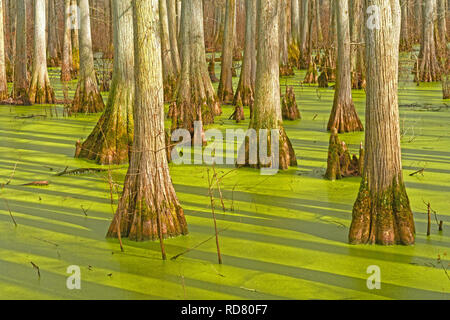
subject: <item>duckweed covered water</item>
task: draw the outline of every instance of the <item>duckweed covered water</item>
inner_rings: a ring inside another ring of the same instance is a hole
[[[326,127],[333,97],[333,90],[299,85],[305,72],[298,72],[297,76],[280,80],[283,85],[294,85],[303,120],[284,123],[298,158],[299,166],[273,176],[262,176],[258,170],[220,166],[215,169],[221,173],[229,173],[223,181],[222,190],[227,211],[223,213],[216,193],[216,207],[223,264],[218,266],[207,181],[207,166],[171,165],[172,180],[186,213],[190,235],[165,241],[169,261],[162,261],[158,242],[137,243],[124,239],[125,252],[121,252],[117,241],[104,239],[117,203],[117,193],[111,206],[108,172],[56,177],[65,168],[100,167],[90,162],[73,158],[75,142],[89,134],[100,115],[79,115],[64,119],[62,106],[57,107],[58,116],[50,117],[49,106],[0,106],[0,184],[12,179],[0,192],[0,298],[7,299],[449,299],[450,288],[448,251],[450,244],[450,160],[449,137],[450,111],[441,98],[441,88],[439,83],[416,85],[410,82],[401,82],[399,96],[401,105],[430,104],[433,108],[401,107],[402,143],[404,174],[416,224],[417,234],[416,245],[409,247],[354,246],[346,244],[352,209],[359,187],[359,177],[332,182],[324,180],[329,136]],[[227,119],[232,112],[232,106],[223,106],[223,114],[212,127],[222,130],[229,128],[247,128],[248,120],[238,125]],[[67,267],[77,264],[81,269],[81,290],[67,290]],[[427,219],[425,202],[429,202],[444,224],[444,231],[439,233],[433,216],[431,237],[426,236]],[[366,269],[372,265],[381,267],[381,290],[368,290]],[[364,138],[364,132],[340,135],[355,154]],[[354,91],[354,98],[360,118],[364,119],[364,91]],[[122,185],[126,172],[126,167],[111,167],[113,180]],[[63,95],[56,70],[51,70],[52,81],[61,100]],[[34,187],[21,185],[36,180],[49,180],[49,187]],[[424,175],[408,175],[424,167]],[[26,116],[47,114],[47,117],[22,118]],[[40,278],[31,263],[40,267]],[[169,258],[184,252],[176,261]],[[10,216],[9,209],[17,223],[16,228]],[[75,86],[74,81],[71,85],[71,96]]]

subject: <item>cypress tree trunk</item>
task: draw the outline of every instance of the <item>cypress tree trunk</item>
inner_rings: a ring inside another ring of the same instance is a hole
[[[441,81],[441,71],[437,56],[434,27],[436,2],[436,0],[424,0],[423,15],[423,24],[422,39],[418,62],[419,64],[418,68],[418,73],[416,76],[416,81],[430,82],[435,81]]]
[[[318,46],[323,42],[323,36],[321,20],[321,19],[320,0],[314,0],[315,17],[316,23],[316,30],[317,34]]]
[[[7,79],[6,74],[5,48],[4,41],[4,27],[3,12],[4,14],[3,0],[0,0],[0,101],[3,100],[7,99],[8,95]]]
[[[80,62],[79,35],[79,31],[78,26],[81,22],[77,20],[79,20],[78,13],[75,9],[77,8],[77,0],[71,0],[71,17],[72,25],[76,27],[72,28],[71,34],[72,38],[72,60],[73,58],[72,65],[72,70],[74,75],[77,76],[80,70]]]
[[[280,60],[280,76],[289,76],[294,75],[293,69],[289,62],[288,49],[288,22],[287,18],[288,10],[288,5],[287,1],[280,1],[278,11],[279,9],[279,36]]]
[[[256,130],[258,140],[260,137],[260,129],[268,129],[267,134],[268,146],[270,146],[271,135],[270,130],[274,129],[278,129],[279,133],[279,165],[280,169],[284,170],[291,166],[296,166],[297,162],[295,154],[290,141],[286,134],[283,124],[281,108],[279,73],[279,43],[278,38],[279,34],[278,25],[279,19],[278,0],[259,0],[258,5],[257,63],[256,84],[254,111],[250,121],[249,128]],[[249,164],[249,156],[245,157],[247,162],[251,167],[259,167],[264,166],[259,156],[259,149],[258,154],[257,164]],[[250,147],[248,139],[244,145],[247,155]]]
[[[56,12],[55,4],[55,0],[48,0],[48,21],[47,25],[48,35],[48,55],[47,60],[48,66],[52,67],[56,67],[60,65],[60,55],[58,51],[58,33],[57,29],[58,25],[58,18]]]
[[[177,19],[176,6],[176,0],[167,0],[168,18],[169,30],[170,42],[172,54],[173,64],[175,71],[177,75],[180,73],[181,69],[180,54],[179,56],[178,43]]]
[[[83,144],[78,144],[76,157],[85,158],[95,161],[100,164],[118,164],[127,163],[129,159],[129,153],[133,138],[133,129],[132,110],[133,106],[135,89],[134,82],[134,58],[132,0],[113,0],[112,4],[113,14],[114,61],[114,68],[111,88],[105,111],[99,120],[93,131]]]
[[[164,123],[163,86],[160,46],[160,38],[157,0],[133,0],[134,39],[135,61],[135,83],[134,122],[135,134],[129,167],[125,180],[124,189],[115,216],[107,234],[108,237],[117,237],[120,229],[120,235],[136,241],[161,239],[188,233],[187,225],[182,208],[177,198],[170,176],[166,155]]]
[[[446,11],[446,0],[437,0],[437,40],[439,56],[440,58],[445,60],[447,53],[447,40],[448,36],[447,33],[446,16],[448,9]]]
[[[72,80],[73,64],[72,55],[71,32],[71,18],[70,13],[71,15],[71,0],[64,0],[64,10],[65,14],[64,19],[64,25],[63,48],[63,54],[61,66],[61,81],[66,82]]]
[[[446,58],[444,62],[444,73],[442,77],[442,83],[443,99],[450,99],[450,50],[447,49],[447,53]]]
[[[14,80],[13,78],[14,62],[16,58],[15,48],[16,26],[16,12],[17,14],[16,5],[16,1],[8,0],[6,6],[4,6],[4,11],[6,8],[6,13],[8,17],[9,26],[6,22],[3,29],[9,32],[9,37],[6,38],[9,40],[9,51],[5,49],[6,67],[6,74],[8,82],[13,82]]]
[[[31,103],[41,104],[50,103],[55,103],[55,98],[53,90],[50,84],[47,68],[45,29],[46,24],[45,15],[45,0],[35,0],[34,12],[35,16],[34,35],[34,43],[33,66],[29,90],[28,95]]]
[[[167,4],[166,0],[159,0],[159,14],[161,37],[161,45],[163,72],[164,94],[164,101],[170,101],[173,97],[176,88],[177,78],[177,72],[175,67],[173,58],[172,54],[170,38],[169,33],[169,25],[167,8]]]
[[[302,1],[300,0],[291,0],[291,44],[293,44],[298,47],[300,36],[300,10],[299,1]]]
[[[380,29],[366,29],[367,73],[366,132],[365,142],[366,146],[363,176],[360,191],[353,209],[353,218],[349,233],[349,241],[353,244],[365,243],[386,245],[399,244],[409,245],[414,243],[415,233],[413,217],[402,176],[398,96],[398,73],[399,43],[401,23],[401,11],[398,0],[371,0],[371,4],[380,6]]]
[[[24,104],[30,104],[30,100],[28,96],[28,85],[29,83],[27,67],[27,45],[26,32],[27,28],[26,21],[26,0],[17,0],[16,5],[17,12],[16,17],[16,55],[14,61],[14,76],[12,98],[15,100]]]
[[[402,0],[400,1],[401,9],[401,23],[400,44],[400,50],[403,51],[410,51],[411,49],[411,44],[409,35],[408,18],[408,0]]]
[[[417,37],[416,40],[418,44],[422,43],[422,39],[423,33],[422,35],[423,29],[423,16],[422,12],[423,10],[422,5],[424,0],[414,0],[415,22],[416,27],[415,28]]]
[[[225,25],[223,42],[222,49],[221,72],[220,80],[218,88],[218,96],[221,101],[227,103],[232,103],[234,98],[232,80],[233,57],[234,39],[235,26],[236,12],[236,0],[226,0],[226,8]]]
[[[351,84],[350,36],[349,31],[349,23],[348,0],[337,0],[336,4],[338,43],[337,80],[336,82],[333,106],[328,124],[328,130],[335,128],[340,133],[346,132],[361,131],[363,130],[363,126],[358,116],[352,99]]]
[[[246,27],[244,51],[244,58],[241,71],[240,78],[234,99],[234,105],[241,104],[247,106],[251,106],[254,100],[256,69],[256,4],[257,0],[246,0]]]
[[[95,113],[103,111],[104,107],[104,103],[98,88],[94,66],[94,61],[92,48],[91,31],[89,12],[89,0],[80,0],[79,3],[81,20],[79,37],[80,43],[80,72],[76,92],[71,107],[71,112],[76,113]]]
[[[350,0],[349,4],[350,6],[350,35],[352,44],[351,47],[351,55],[352,89],[364,89],[365,87],[364,44],[364,33],[365,25],[363,21],[364,13],[363,0]]]
[[[181,74],[178,81],[175,111],[172,118],[172,129],[183,128],[189,130],[193,136],[194,132],[194,121],[201,121],[204,125],[213,123],[215,115],[221,114],[220,104],[213,87],[207,70],[204,39],[202,1],[200,0],[193,0],[191,1],[182,1],[182,23],[180,40],[182,45],[181,55],[182,57],[182,65]]]
[[[299,0],[301,3],[301,21],[300,38],[299,42],[300,46],[300,53],[299,66],[302,70],[308,66],[308,47],[307,49],[308,43],[308,38],[309,20],[308,16],[309,10],[309,0]]]

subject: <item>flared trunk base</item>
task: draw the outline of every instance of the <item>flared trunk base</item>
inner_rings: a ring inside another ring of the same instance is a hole
[[[296,120],[301,119],[301,114],[300,114],[296,100],[295,94],[293,90],[293,87],[290,86],[286,88],[286,92],[281,102],[283,120]]]
[[[103,99],[100,93],[95,79],[89,79],[82,80],[78,81],[78,83],[76,91],[70,110],[71,113],[95,113],[102,112],[105,107]]]
[[[282,170],[286,170],[290,167],[297,167],[297,161],[295,152],[283,126],[279,126],[279,167],[278,169]],[[258,169],[271,167],[272,163],[267,164],[262,161],[259,156],[259,141],[257,147],[257,155],[256,163],[251,163],[250,158],[250,148],[249,141],[247,138],[241,148],[245,148],[245,164],[241,165],[238,165],[238,167],[249,167]],[[271,143],[270,130],[268,130],[267,144],[269,150]],[[259,140],[259,130],[257,130],[257,136]],[[268,156],[272,156],[269,153]]]
[[[349,244],[369,244],[392,245],[398,244],[405,245],[412,245],[415,241],[415,229],[413,215],[403,181],[397,184],[395,180],[390,188],[381,193],[376,193],[370,192],[367,181],[363,179],[359,193],[353,209],[353,217],[349,233]],[[401,181],[400,177],[397,181]]]
[[[167,199],[166,196],[169,196],[175,192],[168,190],[161,190],[161,188],[167,187],[166,184],[158,185],[155,191],[151,195],[149,191],[150,187],[143,179],[142,174],[132,175],[127,174],[127,178],[124,191],[114,218],[107,233],[107,238],[118,238],[120,229],[120,237],[136,241],[159,240],[160,236],[164,239],[188,234],[187,223],[182,209],[177,200]]]
[[[340,133],[360,131],[364,131],[363,125],[357,114],[352,100],[348,98],[348,101],[344,102],[335,102],[331,113],[327,128],[330,132],[334,128]]]

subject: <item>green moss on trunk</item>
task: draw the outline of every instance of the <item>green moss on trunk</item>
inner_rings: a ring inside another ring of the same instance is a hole
[[[353,211],[353,218],[349,233],[349,242],[352,244],[369,244],[392,245],[396,244],[411,245],[415,243],[415,229],[413,215],[410,204],[402,178],[398,177],[393,182],[391,187],[382,192],[372,192],[369,188],[367,177],[363,179],[358,196]]]

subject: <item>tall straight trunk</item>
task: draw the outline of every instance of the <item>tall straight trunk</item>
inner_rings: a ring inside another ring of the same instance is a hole
[[[216,3],[215,12],[215,21],[214,26],[215,24],[214,41],[214,46],[215,50],[217,50],[222,46],[225,26],[225,14],[226,6],[224,6],[220,3]]]
[[[250,120],[249,129],[256,130],[257,137],[262,138],[261,129],[266,129],[268,145],[270,145],[271,135],[271,130],[278,130],[279,134],[279,167],[284,170],[291,166],[296,166],[297,162],[295,154],[290,141],[286,134],[283,124],[281,108],[279,70],[279,43],[278,39],[279,35],[279,7],[278,0],[258,0],[257,62],[256,85],[254,111]],[[262,167],[263,162],[258,155],[257,164],[251,164],[251,166]],[[245,144],[247,156],[250,147],[248,140]],[[271,152],[273,166],[273,164],[275,153]]]
[[[71,25],[72,27],[71,20],[71,0],[64,0],[64,23],[63,46],[63,51],[61,67],[61,81],[66,82],[72,80],[73,64],[72,55],[71,32]]]
[[[414,3],[415,29],[417,37],[416,39],[418,43],[422,43],[423,31],[423,15],[422,13],[423,9],[423,5],[422,5],[424,0],[414,0]]]
[[[163,86],[160,42],[158,0],[133,0],[135,67],[135,86],[136,90],[133,109],[135,134],[131,155],[130,164],[125,180],[123,193],[118,205],[117,211],[109,229],[107,236],[112,237],[122,236],[137,241],[160,239],[163,259],[165,255],[162,239],[188,233],[187,226],[182,207],[177,198],[171,179],[166,156],[164,121]]]
[[[338,53],[337,76],[333,106],[328,124],[328,130],[332,130],[333,127],[340,133],[344,132],[363,131],[363,126],[357,114],[352,98],[350,47],[349,15],[348,8],[348,0],[337,0],[336,4],[338,43]]]
[[[351,57],[352,89],[361,89],[365,88],[365,77],[364,54],[364,34],[365,26],[363,16],[364,18],[364,13],[363,0],[349,0],[350,12],[350,25],[351,49]]]
[[[182,6],[182,2],[181,0],[177,0],[177,31],[178,37],[180,36],[181,28],[181,23],[182,11],[181,13]],[[179,45],[179,51],[181,51],[180,48],[180,42]]]
[[[159,15],[161,37],[161,43],[162,63],[163,67],[164,99],[166,101],[172,100],[176,87],[177,78],[177,74],[176,69],[174,65],[172,54],[170,38],[169,33],[169,24],[168,17],[167,4],[166,0],[159,0]]]
[[[328,40],[326,45],[325,54],[325,67],[324,67],[328,81],[335,81],[336,77],[336,59],[337,61],[336,54],[337,39],[336,24],[337,26],[336,19],[336,0],[328,0],[329,8],[329,19]]]
[[[323,34],[321,20],[321,19],[320,0],[314,0],[314,5],[315,13],[314,11],[316,23],[316,29],[318,44],[321,44],[323,41]]]
[[[444,62],[444,73],[442,77],[442,85],[443,99],[450,99],[450,50],[447,50],[447,53],[446,58]]]
[[[418,73],[416,76],[416,81],[430,82],[441,80],[441,71],[437,56],[437,51],[435,37],[434,24],[436,16],[436,0],[424,0],[423,15],[423,24],[422,39],[418,62],[419,64],[417,69]]]
[[[175,71],[177,75],[180,73],[181,67],[180,57],[178,47],[178,40],[177,21],[176,4],[176,0],[167,0],[168,18],[169,29],[170,43],[172,54],[173,64]]]
[[[409,24],[408,9],[409,5],[408,4],[408,0],[402,0],[400,1],[401,9],[401,23],[400,44],[400,50],[403,51],[407,51],[411,50],[411,44],[409,34],[409,27],[408,22]]]
[[[233,60],[234,38],[235,25],[236,13],[236,0],[226,0],[226,6],[225,25],[223,42],[222,49],[221,69],[221,73],[220,80],[218,88],[218,96],[221,101],[227,103],[232,103],[234,96],[233,92],[232,77]]]
[[[278,10],[280,11],[278,15],[279,19],[279,37],[278,37],[280,53],[280,76],[286,76],[295,75],[292,66],[290,65],[288,53],[288,5],[287,1],[280,1]]]
[[[132,116],[135,91],[134,64],[134,45],[132,0],[112,0],[114,55],[114,64],[113,77],[109,96],[105,110],[91,134],[82,144],[78,143],[78,147],[75,156],[92,160],[104,165],[128,163],[129,155],[133,138],[133,120]]]
[[[46,43],[45,32],[46,22],[45,17],[46,15],[45,0],[35,0],[34,3],[34,49],[32,73],[28,95],[31,103],[43,104],[46,103],[55,103],[55,95],[50,83],[47,68]]]
[[[437,41],[439,56],[443,61],[446,57],[447,52],[447,37],[448,39],[447,31],[446,16],[449,9],[446,9],[446,0],[437,0]]]
[[[182,1],[182,23],[180,39],[182,47],[181,53],[182,59],[182,65],[181,74],[178,81],[175,110],[172,117],[172,129],[184,128],[190,131],[193,136],[194,132],[194,121],[201,121],[204,125],[213,123],[215,115],[221,114],[221,109],[219,100],[216,95],[207,70],[203,26],[203,21],[202,0],[193,0],[189,1]]]
[[[4,24],[4,31],[9,32],[9,36],[5,40],[9,40],[8,46],[5,44],[6,73],[8,83],[13,81],[15,53],[15,44],[16,22],[16,0],[7,0],[6,7],[4,4],[4,10],[6,10],[6,14],[7,16],[8,22]]]
[[[239,83],[236,92],[234,100],[235,105],[241,104],[247,106],[252,106],[254,100],[256,69],[256,19],[257,21],[256,12],[256,4],[257,0],[246,0],[246,27],[244,51],[244,58],[241,71]]]
[[[27,67],[27,40],[26,36],[27,32],[26,13],[26,0],[17,0],[16,5],[17,11],[16,18],[17,16],[16,27],[16,55],[14,61],[14,77],[12,98],[25,104],[31,104],[28,95],[28,85],[29,83]]]
[[[398,100],[398,78],[399,44],[401,21],[401,12],[399,0],[371,0],[370,5],[377,5],[380,9],[380,28],[366,29],[367,71],[367,83],[365,157],[362,181],[360,191],[353,209],[353,217],[349,233],[349,241],[353,244],[365,243],[387,245],[400,244],[409,245],[414,243],[415,232],[413,216],[403,180],[402,173]]]
[[[48,56],[47,60],[48,62],[48,66],[53,67],[59,66],[60,62],[60,55],[58,49],[58,19],[55,6],[56,5],[55,0],[48,0],[48,22],[47,26],[48,34]]]
[[[300,11],[299,0],[291,0],[291,43],[297,46],[298,46],[300,37]]]
[[[308,40],[309,18],[309,5],[310,0],[299,0],[301,4],[301,21],[300,38],[299,42],[300,46],[300,59],[299,64],[300,68],[306,68],[308,65]]]
[[[79,0],[80,16],[79,45],[80,43],[80,73],[78,79],[77,87],[70,111],[76,113],[94,113],[103,111],[104,107],[104,103],[98,87],[94,65],[94,61],[92,48],[91,31],[89,11],[89,0]]]
[[[0,0],[0,100],[5,100],[8,96],[8,92],[6,72],[5,47],[4,40],[4,27],[3,12],[4,14],[3,0]]]
[[[77,0],[71,0],[71,19],[73,27],[72,30],[71,34],[72,38],[72,60],[73,58],[72,65],[72,70],[74,75],[78,75],[78,74],[80,70],[80,54],[79,31],[78,27],[81,23],[82,22],[78,21],[80,17],[78,16],[79,12],[77,12]]]

